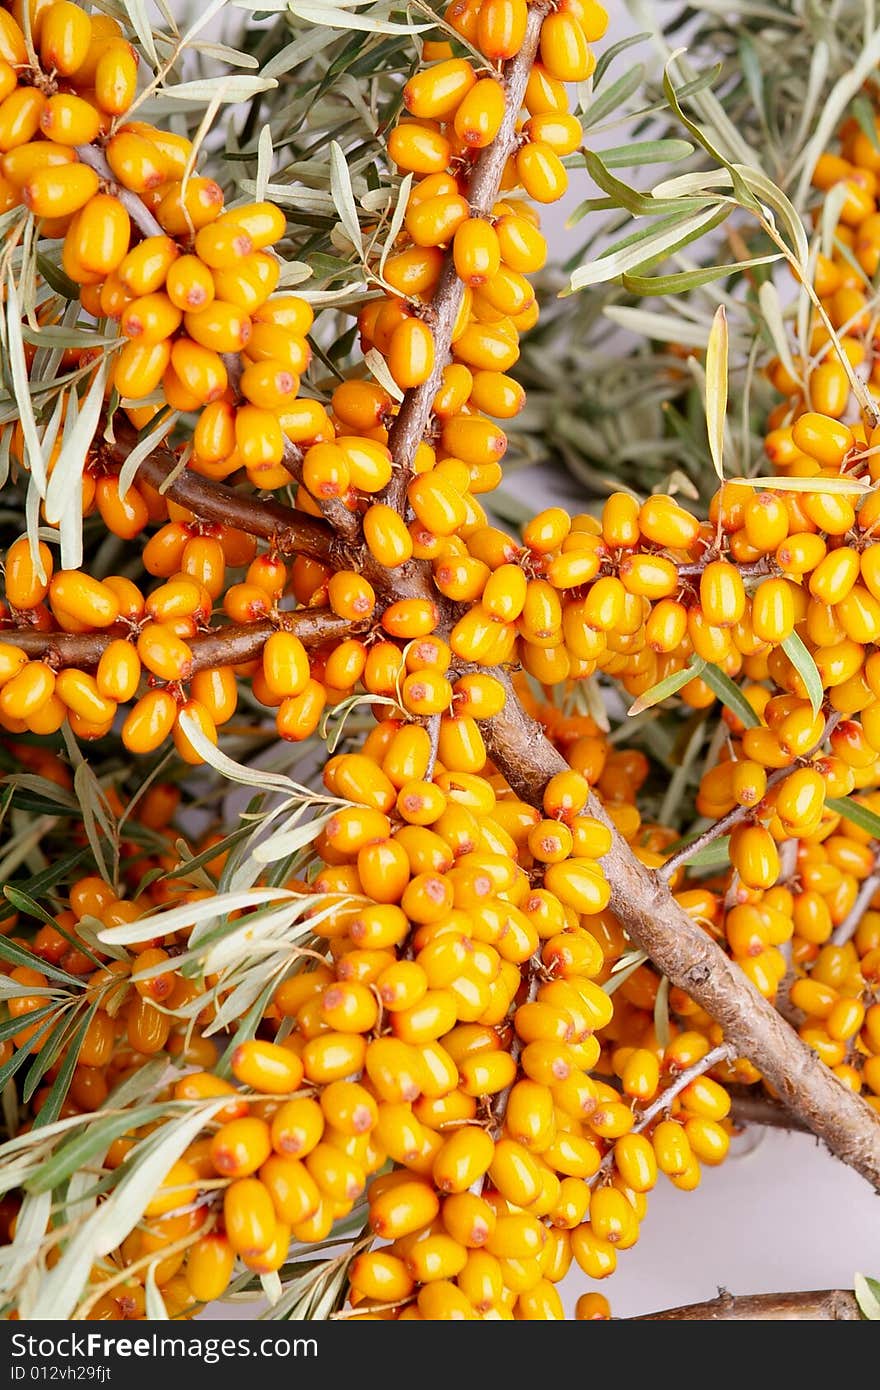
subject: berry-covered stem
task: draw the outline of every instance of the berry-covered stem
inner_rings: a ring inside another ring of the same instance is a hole
[[[735,1058],[735,1050],[728,1042],[718,1046],[708,1052],[705,1056],[683,1071],[672,1081],[639,1116],[632,1131],[639,1134],[649,1127],[657,1117],[667,1111],[676,1097],[696,1078],[708,1072],[715,1066]]]
[[[835,1289],[827,1290],[735,1296],[723,1291],[716,1298],[706,1302],[682,1306],[640,1316],[630,1320],[860,1320],[861,1316],[854,1295],[849,1291]]]
[[[449,354],[453,331],[463,298],[464,286],[455,268],[450,247],[430,308],[430,323],[434,338],[434,370],[423,384],[407,391],[389,435],[389,445],[395,464],[395,471],[382,500],[402,514],[406,503],[406,491],[415,454],[430,419],[432,407]],[[530,6],[526,34],[519,52],[504,66],[502,77],[507,92],[506,113],[496,137],[476,162],[467,195],[473,217],[488,217],[498,197],[505,166],[517,143],[516,123],[519,117],[527,84],[538,50],[542,25],[551,8],[547,0],[538,0]]]
[[[80,162],[93,169],[101,179],[112,185],[114,195],[125,208],[134,224],[145,237],[163,235],[163,229],[137,194],[120,186],[116,180],[104,154],[97,146],[90,144],[75,147]]]
[[[757,811],[757,806],[738,805],[713,823],[674,854],[670,856],[658,871],[659,876],[668,883],[678,870],[697,854],[720,838]],[[771,773],[767,779],[767,791],[785,780],[797,766],[802,765],[817,752],[843,716],[835,712],[827,720],[821,739],[801,758]]]
[[[657,968],[712,1015],[734,1048],[758,1067],[783,1104],[836,1154],[880,1191],[880,1118],[854,1093],[846,1088],[698,924],[680,907],[661,878],[638,861],[595,797],[591,797],[587,812],[603,821],[612,830],[612,848],[601,862],[611,888],[610,906],[635,945],[646,951]],[[505,710],[486,723],[485,736],[489,754],[519,796],[537,806],[551,777],[569,766],[522,708],[508,682]]]
[[[307,649],[342,640],[360,630],[361,625],[324,609],[302,609],[280,613],[274,618],[245,624],[224,626],[198,634],[187,642],[193,657],[191,674],[220,666],[236,665],[250,661],[259,656],[268,638],[276,631],[283,630],[295,634]],[[59,632],[45,633],[33,630],[3,629],[0,633],[3,642],[20,648],[33,658],[42,660],[55,669],[70,667],[86,669],[95,667],[109,644],[121,635],[120,630],[79,634]]]

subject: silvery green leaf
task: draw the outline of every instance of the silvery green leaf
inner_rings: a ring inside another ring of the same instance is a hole
[[[155,1261],[149,1265],[145,1282],[145,1298],[146,1302],[145,1311],[147,1320],[152,1321],[168,1320],[168,1314],[163,1298],[156,1281],[156,1268],[160,1261],[160,1256]]]
[[[181,725],[188,738],[203,759],[229,780],[266,791],[273,790],[289,792],[301,790],[296,783],[286,776],[255,768],[249,768],[235,762],[206,738],[195,721],[184,712],[179,717]]]
[[[570,291],[574,292],[588,286],[609,282],[621,275],[656,260],[693,240],[718,216],[718,210],[714,206],[682,218],[663,230],[642,240],[637,244],[612,254],[600,256],[575,270],[570,278]]]
[[[158,423],[149,431],[147,435],[134,446],[126,458],[119,474],[118,483],[120,495],[123,499],[134,481],[139,466],[173,430],[180,417],[179,412],[172,410],[161,414]]]
[[[170,910],[150,914],[134,922],[107,929],[100,933],[100,940],[124,945],[144,938],[144,923],[152,935],[152,926],[156,927],[158,933],[162,935],[222,917],[231,912],[283,899],[293,900],[300,896],[291,890],[279,888],[255,888],[231,893],[217,894],[208,899],[201,899]]]
[[[308,23],[318,26],[336,27],[348,31],[357,30],[369,33],[397,35],[407,35],[420,33],[436,27],[432,24],[404,24],[372,17],[368,15],[361,15],[322,4],[302,3],[302,0],[292,0],[289,6],[291,12]]]
[[[266,189],[271,178],[273,162],[273,146],[271,126],[267,123],[262,126],[258,142],[258,148],[257,169],[255,181],[255,198],[262,203],[266,197]]]
[[[786,370],[794,380],[799,380],[801,375],[794,362],[789,347],[789,335],[785,327],[783,311],[777,288],[772,281],[766,280],[760,287],[758,296],[760,308],[773,342],[775,350]]]
[[[396,204],[390,222],[388,231],[381,254],[379,266],[379,275],[383,276],[385,264],[403,224],[407,208],[413,180],[413,173],[408,173],[401,183]]]
[[[145,1209],[173,1164],[221,1105],[219,1100],[178,1119],[172,1119],[138,1144],[138,1162],[127,1168],[120,1181],[103,1202],[70,1238],[59,1261],[46,1275],[31,1313],[33,1321],[68,1320],[76,1307],[96,1258],[108,1254],[120,1244],[140,1220]]]
[[[341,148],[337,142],[333,141],[330,146],[330,187],[332,199],[343,227],[360,259],[364,260],[364,250],[356,203],[354,197],[349,169]]]
[[[41,498],[45,497],[47,482],[47,471],[36,426],[22,334],[22,313],[17,286],[10,270],[7,284],[5,332],[9,368],[25,444],[25,458]]]
[[[305,845],[311,843],[321,832],[336,812],[330,812],[289,829],[281,829],[264,841],[257,844],[252,852],[253,859],[260,864],[273,863],[294,853]]]
[[[319,28],[301,35],[274,55],[263,68],[263,75],[268,78],[275,78],[293,71],[332,43],[337,42],[337,36],[331,31]]]
[[[780,643],[782,647],[804,684],[814,715],[818,715],[821,710],[824,697],[823,685],[813,657],[798,634],[794,631]]]
[[[278,1303],[283,1293],[283,1288],[279,1274],[277,1271],[267,1274],[260,1275],[260,1283],[269,1305],[271,1307]]]
[[[46,1232],[52,1205],[52,1193],[46,1192],[38,1195],[27,1194],[17,1215],[15,1235],[12,1245],[7,1247],[8,1259],[0,1272],[0,1288],[12,1293],[20,1276],[38,1254]]]
[[[65,536],[64,518],[76,493],[81,494],[83,473],[96,433],[103,403],[108,360],[105,355],[98,364],[93,381],[81,406],[70,434],[65,433],[57,460],[47,487],[44,508],[46,519],[52,524],[58,523],[62,528],[62,546],[61,559],[63,568],[76,569],[82,564],[81,534],[78,527],[75,537]]]
[[[150,61],[158,68],[159,60],[155,45],[151,26],[147,14],[145,0],[123,0],[126,14],[134,30]]]
[[[200,103],[218,101],[224,104],[245,102],[261,92],[273,89],[278,85],[276,80],[260,77],[223,75],[219,77],[199,79],[173,86],[163,87],[162,96],[176,100]]]
[[[369,348],[364,356],[365,364],[375,379],[388,393],[395,401],[402,402],[405,395],[393,377],[388,367],[386,360],[376,348]]]

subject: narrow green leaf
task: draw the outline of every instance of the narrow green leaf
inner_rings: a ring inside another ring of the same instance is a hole
[[[880,1281],[857,1273],[854,1277],[854,1294],[863,1317],[867,1320],[880,1320]]]
[[[719,668],[708,662],[701,673],[702,680],[710,687],[721,702],[735,714],[747,728],[760,726],[761,721],[739,686]]]
[[[669,997],[670,983],[668,977],[664,975],[660,980],[655,1000],[654,1013],[654,1027],[658,1042],[661,1047],[665,1047],[669,1044],[670,1034]]]
[[[686,667],[667,676],[638,698],[627,710],[628,717],[633,717],[652,707],[675,694],[693,679],[702,676],[707,663],[701,658],[694,658]]]
[[[861,802],[851,797],[843,798],[830,798],[825,801],[827,807],[869,834],[874,838],[880,840],[880,815],[872,810]]]
[[[10,961],[17,966],[25,966],[42,972],[50,981],[54,981],[81,989],[85,987],[85,980],[62,970],[41,958],[7,937],[0,936],[0,957]],[[25,897],[25,895],[18,895],[14,889],[8,888],[4,892],[11,902],[15,902],[16,897]],[[48,921],[54,923],[54,919],[49,918]],[[30,907],[24,910],[30,911]]]
[[[332,199],[342,225],[360,259],[365,259],[361,229],[348,166],[342,150],[337,141],[332,141],[330,147],[330,188]]]
[[[604,49],[597,62],[592,79],[593,90],[597,89],[611,64],[620,53],[635,45],[649,40],[652,36],[650,31],[645,31],[627,37]]]
[[[821,711],[824,695],[823,684],[812,656],[800,637],[796,632],[792,632],[781,644],[783,649],[803,681],[815,716]]]
[[[80,1022],[74,1035],[70,1040],[64,1061],[38,1114],[34,1121],[33,1128],[37,1129],[51,1123],[58,1118],[71,1082],[85,1034],[100,1003],[100,999],[95,999]]]
[[[79,287],[45,254],[40,251],[37,255],[37,268],[40,274],[54,291],[69,301],[77,301],[79,297]]]
[[[686,158],[693,153],[693,145],[688,141],[673,138],[631,143],[605,149],[601,152],[604,165],[607,169],[639,167],[654,163],[667,163]]]
[[[595,96],[583,110],[581,120],[583,127],[587,129],[600,123],[607,115],[619,112],[625,103],[639,88],[644,80],[645,66],[640,63],[617,79],[598,96]],[[596,91],[596,74],[594,74],[593,90]],[[597,74],[600,67],[597,63]]]
[[[726,310],[723,304],[718,306],[714,316],[706,351],[706,399],[705,403],[707,427],[710,452],[717,476],[723,483],[723,452],[728,393],[728,349],[729,339]]]
[[[653,277],[625,274],[620,278],[623,287],[640,296],[684,294],[720,279],[726,278],[746,270],[778,261],[782,257],[777,253],[730,264],[710,266],[695,270]]]

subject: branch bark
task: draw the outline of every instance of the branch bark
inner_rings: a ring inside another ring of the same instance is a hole
[[[169,499],[190,510],[201,519],[218,524],[234,527],[272,543],[280,553],[288,555],[301,554],[318,561],[339,565],[345,548],[326,521],[295,510],[273,500],[256,498],[216,481],[204,478],[186,467],[173,477],[177,462],[167,450],[157,449],[141,463],[137,474]],[[125,458],[131,443],[125,433],[120,431],[118,458]]]
[[[200,634],[189,640],[188,645],[193,655],[192,673],[217,666],[239,665],[257,657],[270,636],[280,629],[294,633],[308,649],[328,642],[341,640],[363,629],[363,625],[338,616],[327,609],[302,608],[249,624],[222,626]],[[86,669],[97,666],[101,656],[113,640],[130,636],[130,630],[117,626],[105,631],[77,634],[60,632],[44,633],[31,630],[0,629],[0,640],[20,648],[34,659],[43,660],[55,669],[71,666]]]
[[[862,1320],[854,1295],[849,1291],[834,1289],[816,1291],[761,1294],[735,1296],[723,1291],[713,1300],[669,1309],[637,1317],[629,1320]]]
[[[433,403],[449,358],[453,329],[463,300],[464,286],[456,272],[450,249],[430,306],[435,349],[434,370],[425,384],[407,391],[389,435],[389,446],[397,468],[381,499],[403,514],[414,457],[431,415]],[[537,0],[530,7],[525,37],[519,52],[503,67],[503,78],[507,93],[506,112],[497,136],[476,161],[468,190],[468,197],[473,217],[488,217],[498,197],[505,165],[518,143],[517,124],[528,80],[538,48],[542,24],[551,7],[546,0]]]
[[[679,906],[660,876],[641,864],[613,825],[600,802],[592,795],[586,810],[610,827],[614,843],[602,863],[611,888],[611,908],[634,943],[645,950],[658,969],[709,1013],[723,1029],[725,1039],[758,1067],[785,1107],[880,1192],[880,1119],[863,1100],[843,1085],[716,944]],[[490,756],[518,795],[538,807],[549,777],[569,766],[518,702],[508,677],[495,672],[507,685],[507,702],[502,712],[483,727]]]

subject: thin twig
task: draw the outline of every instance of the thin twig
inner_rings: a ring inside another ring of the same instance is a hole
[[[163,229],[150,211],[136,194],[118,184],[103,152],[92,144],[76,146],[76,154],[81,162],[94,170],[102,180],[112,186],[113,194],[126,210],[132,221],[146,237],[165,235]]]
[[[722,1289],[717,1298],[710,1301],[682,1306],[640,1316],[629,1320],[862,1320],[854,1294],[848,1291],[835,1289],[830,1290],[733,1296]]]
[[[703,1057],[679,1074],[668,1087],[664,1089],[646,1109],[642,1112],[633,1128],[633,1133],[640,1133],[647,1129],[659,1115],[667,1111],[676,1097],[694,1080],[722,1062],[733,1060],[737,1054],[735,1048],[729,1043],[723,1043],[711,1050]]]
[[[856,931],[873,898],[880,887],[880,872],[876,869],[863,880],[854,903],[845,918],[834,931],[831,937],[831,943],[836,946],[842,945],[849,941]]]
[[[389,444],[395,464],[395,472],[381,500],[403,514],[413,461],[431,415],[432,407],[450,351],[452,335],[463,298],[464,286],[456,270],[449,250],[430,307],[430,323],[433,331],[435,360],[432,374],[424,384],[407,391],[389,435]],[[550,7],[548,0],[537,0],[530,6],[526,32],[520,51],[503,67],[502,78],[506,87],[506,111],[497,135],[476,161],[467,194],[473,217],[488,217],[498,197],[507,160],[517,147],[519,137],[516,129],[528,80],[539,45],[541,28]]]
[[[726,834],[741,822],[752,816],[760,816],[761,802],[751,806],[737,805],[667,859],[657,872],[663,880],[667,881],[697,853],[707,847]],[[827,720],[821,737],[809,751],[785,767],[772,772],[766,781],[766,789],[770,790],[783,781],[797,768],[804,765],[817,753],[836,726],[842,716],[835,711]]]

